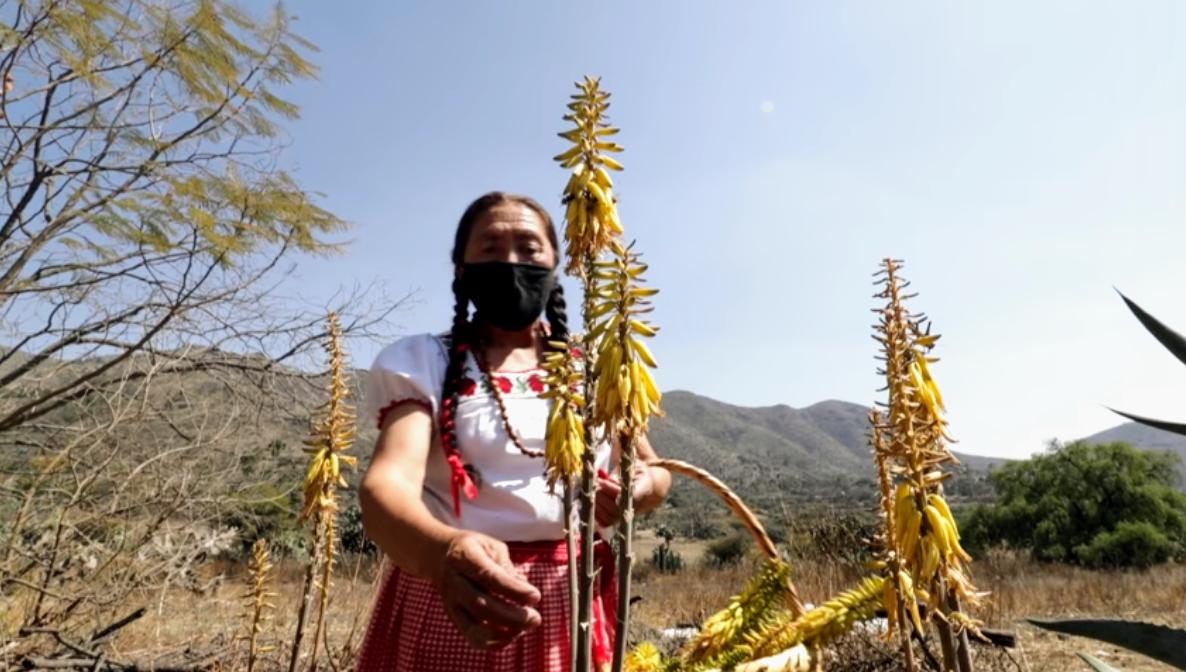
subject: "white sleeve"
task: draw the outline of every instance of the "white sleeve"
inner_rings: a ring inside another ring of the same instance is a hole
[[[377,355],[371,368],[366,376],[363,410],[363,417],[380,427],[385,414],[402,403],[415,403],[426,409],[435,417],[439,410],[439,401],[447,355],[440,341],[432,334],[422,334],[401,339],[387,346]]]

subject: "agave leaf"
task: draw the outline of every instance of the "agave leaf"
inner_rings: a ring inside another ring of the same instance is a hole
[[[1165,431],[1181,435],[1186,435],[1186,424],[1172,422],[1154,419],[1135,415],[1114,409],[1108,408],[1115,413],[1136,422]]]
[[[1120,672],[1120,670],[1111,666],[1097,658],[1089,654],[1082,652],[1078,652],[1077,655],[1097,672]]]
[[[1186,338],[1166,326],[1144,310],[1138,305],[1117,290],[1121,297],[1140,322],[1156,339],[1182,362],[1186,364]]]
[[[1182,670],[1186,670],[1186,631],[1147,623],[1111,619],[1053,620],[1028,618],[1028,622],[1041,628],[1067,634],[1092,638],[1129,649]]]

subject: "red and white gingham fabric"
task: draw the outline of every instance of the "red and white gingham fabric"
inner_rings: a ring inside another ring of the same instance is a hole
[[[567,672],[569,656],[569,605],[566,544],[564,540],[535,542],[508,542],[511,560],[541,593],[541,601],[536,607],[542,618],[541,626],[500,650],[488,651],[474,648],[463,638],[445,612],[439,595],[428,581],[393,568],[387,574],[375,604],[356,668],[356,672]],[[608,670],[607,655],[612,651],[616,598],[612,553],[607,544],[599,540],[595,547],[595,558],[600,570],[596,603],[595,667]]]

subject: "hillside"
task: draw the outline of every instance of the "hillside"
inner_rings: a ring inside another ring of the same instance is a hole
[[[1136,422],[1128,422],[1086,437],[1085,441],[1096,443],[1113,442],[1127,442],[1138,448],[1167,451],[1178,455],[1186,466],[1186,437],[1150,427]]]
[[[663,405],[667,416],[652,420],[650,438],[659,455],[687,461],[705,468],[736,490],[747,502],[770,513],[780,511],[783,505],[800,505],[812,502],[829,505],[855,504],[873,506],[878,491],[868,441],[868,407],[838,400],[823,401],[799,410],[786,405],[762,407],[741,407],[684,391],[665,393]],[[988,468],[1002,460],[961,456],[960,475],[948,485],[954,498],[985,498],[991,493],[986,479]],[[675,516],[685,520],[691,512],[711,505],[711,496],[691,484],[677,488],[672,497],[672,509],[684,509]]]

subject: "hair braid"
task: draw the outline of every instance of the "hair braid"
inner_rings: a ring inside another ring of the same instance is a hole
[[[477,487],[472,476],[462,461],[456,439],[456,415],[459,389],[467,352],[472,348],[468,310],[469,299],[465,296],[460,278],[455,278],[452,285],[455,301],[453,322],[450,337],[448,362],[443,387],[439,421],[441,445],[452,474],[452,493],[455,515],[460,516],[460,495],[464,494],[469,500],[477,496]]]
[[[545,307],[545,314],[551,330],[549,341],[554,342],[567,342],[569,329],[567,323],[567,306],[564,291],[559,279],[557,277]]]

